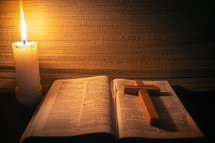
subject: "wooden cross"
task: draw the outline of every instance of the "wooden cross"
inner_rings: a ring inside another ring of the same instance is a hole
[[[135,80],[135,85],[124,85],[124,90],[123,88],[124,93],[128,94],[132,94],[139,95],[140,100],[142,104],[144,110],[146,114],[147,118],[149,124],[154,124],[158,123],[159,119],[159,116],[153,103],[148,93],[148,91],[159,92],[160,94],[160,89],[158,87],[150,86],[144,86],[144,83],[140,80]]]

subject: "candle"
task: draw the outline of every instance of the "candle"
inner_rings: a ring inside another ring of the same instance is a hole
[[[20,0],[21,18],[21,32],[22,42],[17,42],[12,44],[12,45],[14,56],[16,73],[17,87],[15,88],[16,92],[16,97],[19,103],[23,104],[24,106],[29,107],[33,106],[39,102],[42,96],[42,88],[40,82],[39,66],[38,62],[37,43],[38,42],[27,42],[26,26],[25,23],[24,16],[22,8],[22,4]]]

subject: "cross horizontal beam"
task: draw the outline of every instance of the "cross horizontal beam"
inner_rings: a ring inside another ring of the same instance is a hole
[[[160,88],[153,86],[143,86],[129,85],[124,85],[124,93],[138,95],[140,89],[145,89],[150,92],[153,91],[155,93],[160,93]]]

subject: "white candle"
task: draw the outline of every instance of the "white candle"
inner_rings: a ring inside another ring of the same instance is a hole
[[[21,11],[21,26],[22,38],[22,42],[17,42],[12,44],[13,50],[15,63],[16,75],[17,84],[16,91],[16,95],[18,102],[19,102],[27,107],[29,107],[33,106],[39,102],[42,96],[42,88],[40,84],[39,64],[38,63],[37,42],[27,42],[27,37],[23,12],[22,11],[22,6],[20,3]]]
[[[32,106],[37,103],[38,103],[41,97],[42,93],[41,94],[42,91],[40,83],[39,64],[38,63],[37,44],[36,42],[26,42],[26,45],[21,42],[17,42],[12,45],[14,54],[14,55],[16,74],[17,85],[16,90],[17,99],[20,103],[25,105],[26,106]]]

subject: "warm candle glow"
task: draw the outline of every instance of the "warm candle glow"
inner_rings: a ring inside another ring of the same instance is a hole
[[[20,0],[20,4],[21,16],[21,39],[24,44],[26,44],[27,40],[27,36],[26,27],[24,16],[22,7],[22,3],[21,0]]]
[[[23,11],[22,4],[21,0],[20,1],[21,22],[21,42],[17,42],[12,44],[14,56],[16,73],[16,77],[17,85],[15,89],[16,93],[16,97],[19,103],[23,104],[27,107],[31,107],[38,103],[39,103],[40,100],[42,96],[42,87],[40,83],[39,65],[38,58],[37,46],[37,42],[33,41],[31,42],[27,42],[26,24],[25,23]]]

